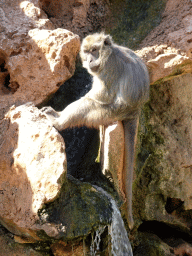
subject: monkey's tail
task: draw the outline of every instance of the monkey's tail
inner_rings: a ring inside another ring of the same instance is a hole
[[[133,174],[135,158],[135,154],[136,142],[138,127],[138,122],[139,118],[138,117],[134,119],[124,120],[123,122],[124,126],[125,140],[124,162],[125,182],[125,191],[127,202],[127,210],[128,224],[130,229],[132,229],[134,225],[133,215],[132,210],[132,190]]]

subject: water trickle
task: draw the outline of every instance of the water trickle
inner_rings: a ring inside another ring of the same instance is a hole
[[[98,226],[100,227],[96,230],[95,237],[93,233],[92,234],[92,240],[90,248],[90,254],[91,256],[95,256],[99,254],[96,253],[100,250],[101,234],[104,232],[105,226],[104,227],[102,226]]]
[[[110,202],[112,206],[112,220],[111,225],[107,228],[109,228],[109,232],[111,237],[111,254],[114,256],[133,256],[131,245],[129,241],[128,237],[121,214],[115,201],[112,197],[111,195],[110,195],[100,187],[94,186],[97,190],[106,196]]]

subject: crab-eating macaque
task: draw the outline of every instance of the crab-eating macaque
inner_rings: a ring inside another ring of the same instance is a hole
[[[61,130],[72,127],[77,127],[84,126],[97,128],[101,125],[108,125],[117,121],[122,121],[124,126],[125,146],[124,168],[125,188],[125,193],[127,201],[127,214],[129,227],[132,228],[134,224],[132,214],[132,186],[134,162],[135,148],[139,115],[142,105],[148,100],[149,92],[149,77],[147,69],[142,60],[130,49],[118,45],[113,42],[111,36],[100,33],[96,33],[86,37],[83,41],[81,46],[80,55],[83,65],[93,77],[92,89],[83,97],[67,106],[63,111],[57,112],[49,106],[42,109],[51,121],[53,125],[56,129]]]

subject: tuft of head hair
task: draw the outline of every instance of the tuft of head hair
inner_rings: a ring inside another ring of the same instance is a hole
[[[89,35],[83,39],[82,44],[82,48],[88,50],[95,44],[101,45],[104,44],[105,46],[109,46],[112,45],[113,41],[112,42],[112,37],[109,35],[107,35],[102,32],[103,33],[95,33],[91,35]]]

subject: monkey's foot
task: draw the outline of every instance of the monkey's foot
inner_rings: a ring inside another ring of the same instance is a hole
[[[57,130],[61,130],[60,128],[59,121],[59,117],[60,117],[58,113],[59,112],[56,112],[53,108],[49,107],[43,107],[41,110],[47,117],[51,122],[52,124]]]
[[[58,112],[55,111],[52,107],[48,106],[49,107],[43,107],[41,110],[43,113],[49,116],[54,116],[52,117],[58,118],[59,116]]]

